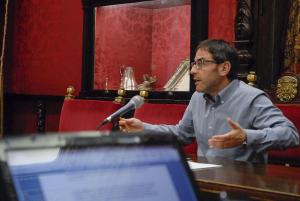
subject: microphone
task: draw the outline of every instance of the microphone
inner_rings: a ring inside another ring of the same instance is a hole
[[[140,107],[144,102],[144,98],[138,95],[137,95],[133,97],[132,97],[128,103],[112,114],[103,120],[97,127],[97,129],[106,124],[113,121],[113,120],[117,118],[134,109],[136,109]]]

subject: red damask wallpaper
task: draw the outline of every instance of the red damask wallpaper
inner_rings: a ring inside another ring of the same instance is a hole
[[[82,25],[83,21],[81,0],[43,0],[43,1],[29,0],[25,1],[15,1],[14,7],[13,30],[11,38],[12,54],[9,68],[12,73],[7,76],[9,85],[6,86],[8,92],[24,94],[55,95],[64,95],[68,85],[74,85],[77,91],[80,91],[82,54]]]
[[[82,5],[80,0],[67,0],[63,1],[55,0],[45,0],[37,2],[33,0],[15,1],[12,38],[12,54],[7,78],[5,87],[7,92],[29,94],[64,95],[67,85],[75,85],[77,95],[80,90],[82,54]],[[135,70],[135,76],[139,84],[143,81],[141,75],[148,73],[159,77],[156,87],[161,88],[173,73],[181,61],[189,55],[190,19],[188,12],[188,6],[182,6],[176,12],[174,8],[156,9],[152,14],[150,9],[142,14],[136,7],[130,11],[125,9],[118,13],[113,9],[108,9],[97,13],[97,17],[102,17],[106,19],[104,24],[100,24],[100,19],[96,23],[100,27],[97,38],[96,61],[96,88],[103,88],[103,83],[107,76],[110,88],[118,88],[120,80],[119,72],[121,65],[131,65]],[[234,21],[236,0],[209,0],[209,38],[223,38],[229,41],[234,39],[233,25]],[[176,13],[175,17],[170,15],[171,11]],[[122,57],[125,52],[130,54]],[[105,39],[100,39],[102,34]],[[125,20],[120,16],[126,16]],[[134,33],[133,37],[128,35]],[[105,13],[109,13],[106,18]]]
[[[209,38],[221,38],[229,42],[235,41],[234,40],[234,20],[236,13],[236,0],[209,0]]]
[[[105,78],[108,78],[108,89],[118,89],[120,85],[120,70],[123,65],[133,67],[135,74],[138,83],[142,81],[142,75],[149,72],[151,60],[151,38],[152,28],[151,24],[152,20],[152,10],[140,8],[119,6],[111,6],[107,7],[101,7],[97,9],[96,18],[96,25],[95,64],[95,79],[94,84],[96,89],[104,89],[105,82]]]
[[[163,87],[169,79],[175,72],[179,64],[184,60],[189,57],[190,53],[190,12],[191,8],[189,4],[184,6],[182,6],[160,9],[155,9],[153,16],[153,25],[152,48],[152,60],[151,71],[153,75],[157,76],[158,80],[156,84],[156,89],[162,89]]]
[[[45,0],[41,1],[31,0],[19,1],[13,1],[12,16],[9,20],[12,28],[9,33],[9,57],[5,58],[9,64],[5,70],[5,92],[21,94],[46,95],[64,95],[67,85],[74,85],[77,96],[81,85],[83,17],[82,0]],[[109,84],[117,88],[119,84],[119,68],[122,64],[142,67],[135,70],[137,81],[141,82],[142,75],[150,70],[152,74],[160,76],[156,87],[161,87],[166,81],[175,69],[180,61],[189,55],[189,42],[178,43],[178,41],[189,41],[189,17],[182,12],[188,8],[182,8],[175,17],[170,17],[168,9],[160,10],[153,14],[140,14],[136,11],[128,13],[124,11],[123,15],[127,16],[128,20],[122,21],[117,25],[108,23],[105,29],[101,28],[99,34],[105,35],[115,42],[110,46],[105,44],[109,41],[97,40],[96,42],[101,44],[102,49],[96,49],[97,52],[102,51],[106,54],[108,50],[113,52],[107,56],[97,54],[97,58],[108,63],[104,65],[96,64],[101,67],[96,72],[99,77],[96,87],[103,87],[103,81],[105,77],[110,76],[109,72],[113,73],[109,80]],[[233,21],[235,13],[235,0],[209,0],[209,38],[224,38],[230,41],[234,39]],[[13,111],[8,111],[13,115],[10,119],[11,127],[15,129],[17,133],[35,132],[36,126],[36,102],[25,103],[20,100]],[[57,131],[60,108],[56,105],[47,106],[46,131]],[[122,56],[124,52],[129,52],[130,56],[124,57],[124,61],[115,61],[118,55]],[[130,62],[141,54],[149,56],[138,60],[137,64]],[[173,30],[161,35],[162,30],[170,27]],[[129,31],[137,34],[132,38],[128,38]],[[152,45],[146,41],[152,41],[154,34],[157,39]],[[147,18],[152,18],[152,23],[145,23]],[[135,19],[138,23],[129,23],[129,19]],[[155,50],[154,54],[150,55],[150,49]],[[115,13],[114,18],[118,18],[119,13]],[[122,47],[121,51],[117,51],[116,47]],[[109,64],[109,70],[103,70]],[[162,64],[165,59],[166,65]],[[127,47],[132,47],[129,51]],[[171,18],[175,19],[171,22]]]
[[[155,85],[155,89],[161,89],[168,80],[174,73],[179,64],[190,55],[190,5],[156,9],[146,9],[133,7],[115,6],[104,7],[98,10],[96,16],[96,25],[95,74],[95,81],[94,85],[96,89],[104,89],[106,77],[108,80],[108,89],[118,89],[120,85],[120,69],[122,65],[133,66],[135,73],[135,77],[138,83],[141,83],[143,74],[149,74],[157,77],[158,79]],[[236,9],[236,0],[230,0],[224,1],[216,0],[209,0],[209,38],[222,38],[227,41],[232,42],[234,39],[234,20]]]
[[[108,89],[118,89],[120,85],[120,68],[124,65],[133,67],[135,73],[135,77],[138,83],[143,83],[143,74],[147,74],[157,76],[158,80],[156,84],[158,88],[162,87],[174,72],[180,62],[189,56],[190,14],[190,6],[183,6],[159,9],[149,9],[132,7],[116,6],[98,8],[96,15],[95,74],[95,88],[102,89],[105,87],[105,78],[108,78]]]

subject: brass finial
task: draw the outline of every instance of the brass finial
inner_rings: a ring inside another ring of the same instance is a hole
[[[66,91],[65,100],[69,99],[73,99],[75,96],[74,97],[75,88],[72,86],[68,86]]]
[[[147,90],[140,90],[139,95],[145,99],[148,97],[149,93]]]
[[[119,88],[117,94],[118,92],[118,95],[115,99],[114,101],[117,103],[122,104],[126,103],[125,102],[124,95],[125,97],[126,91],[124,88]]]
[[[248,85],[255,87],[257,86],[256,82],[257,80],[257,76],[255,72],[254,71],[250,71],[248,75],[247,76]]]

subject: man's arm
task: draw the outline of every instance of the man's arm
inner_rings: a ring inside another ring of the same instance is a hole
[[[192,142],[191,138],[195,136],[193,126],[193,121],[192,117],[191,104],[189,104],[181,120],[175,125],[170,125],[162,124],[156,125],[145,123],[144,124],[144,128],[145,130],[159,133],[173,134],[177,136],[177,137],[182,143],[187,144],[191,143]]]
[[[297,130],[294,124],[288,119],[283,115],[282,111],[275,107],[271,101],[267,97],[263,96],[258,96],[253,103],[254,110],[252,115],[255,115],[253,119],[253,129],[244,129],[247,134],[247,146],[254,146],[258,152],[274,149],[284,149],[295,146],[299,145],[299,135]]]
[[[181,142],[185,144],[188,144],[192,142],[190,137],[194,137],[194,133],[192,115],[190,108],[190,104],[186,110],[181,120],[175,125],[168,125],[164,124],[156,125],[143,122],[138,119],[134,118],[126,119],[121,119],[119,122],[120,129],[124,132],[134,132],[146,130],[154,133],[165,134],[172,134],[176,135]]]
[[[246,146],[252,146],[258,153],[261,152],[272,149],[284,149],[298,145],[299,145],[299,137],[298,132],[293,123],[285,117],[279,109],[275,107],[271,101],[264,95],[260,95],[256,97],[252,103],[251,108],[250,119],[253,119],[253,123],[251,128],[247,128],[245,129],[241,127],[235,122],[236,126],[229,126],[233,129],[230,132],[220,135],[212,137],[209,141],[210,145],[215,148],[229,148],[241,145],[241,144],[246,143]]]

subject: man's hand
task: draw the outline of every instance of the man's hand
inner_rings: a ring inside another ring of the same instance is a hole
[[[246,134],[242,127],[236,122],[235,122],[229,118],[228,117],[227,121],[232,130],[222,135],[218,135],[214,136],[208,140],[208,142],[211,148],[219,148],[217,149],[232,148],[241,145],[245,142],[246,138]]]
[[[120,130],[124,132],[134,132],[143,131],[144,129],[144,127],[143,122],[138,119],[134,118],[127,119],[121,118],[120,117],[119,124]]]

